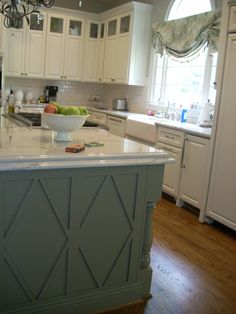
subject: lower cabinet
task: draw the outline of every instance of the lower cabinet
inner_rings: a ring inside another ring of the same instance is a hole
[[[173,147],[169,145],[161,143],[158,143],[157,146],[158,149],[161,149],[169,153],[170,158],[176,159],[174,163],[170,163],[165,165],[164,176],[163,181],[163,185],[162,187],[163,191],[175,197],[179,196],[178,195],[179,184],[181,167],[182,154],[182,150],[181,148]]]
[[[181,131],[164,127],[159,127],[158,134],[158,142],[156,146],[158,148],[168,152],[171,158],[175,159],[174,163],[165,165],[163,184],[162,190],[168,194],[176,198],[178,206],[182,206],[184,202],[188,203],[201,210],[203,210],[205,205],[207,185],[206,174],[209,164],[208,152],[209,148],[209,139],[199,137],[187,134]]]
[[[204,195],[206,188],[206,173],[208,165],[208,159],[209,139],[201,138],[197,136],[187,135],[185,141],[182,166],[181,171],[181,176],[179,192],[179,197],[180,199],[189,203],[199,209],[203,209],[205,196]]]
[[[163,184],[162,190],[169,194],[177,199],[179,191],[179,186],[181,171],[181,167],[183,147],[184,143],[185,133],[181,131],[170,128],[164,127],[158,127],[158,139],[157,148],[161,149],[169,153],[171,158],[175,159],[176,162],[165,165]]]
[[[122,137],[125,137],[126,119],[118,117],[108,115],[107,118],[107,126],[110,132],[115,135]]]
[[[98,111],[93,111],[92,116],[92,121],[99,124],[101,126],[105,126],[106,128],[107,122],[107,115],[106,113],[96,112]]]

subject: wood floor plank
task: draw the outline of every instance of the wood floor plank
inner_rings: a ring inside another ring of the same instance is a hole
[[[152,251],[151,258],[151,263],[153,270],[152,293],[153,297],[147,304],[144,314],[202,314],[215,313],[232,314],[236,313],[236,233],[228,228],[216,223],[210,225],[199,223],[198,216],[192,210],[181,208],[177,208],[173,202],[164,198],[158,203],[154,213],[153,222],[154,226]]]

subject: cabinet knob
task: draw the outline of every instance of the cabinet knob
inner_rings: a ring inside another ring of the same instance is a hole
[[[10,38],[14,38],[15,35],[12,33],[10,34]]]
[[[29,73],[24,73],[25,76],[29,75],[27,74]]]
[[[60,78],[64,78],[65,77],[61,75]]]
[[[113,78],[111,78],[111,81],[115,81],[115,79]]]
[[[67,77],[68,76],[64,76],[65,80]]]
[[[21,75],[24,75],[24,73],[21,73]]]

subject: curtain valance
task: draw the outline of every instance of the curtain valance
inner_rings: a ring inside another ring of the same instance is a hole
[[[175,58],[188,58],[199,52],[204,47],[208,45],[209,49],[212,53],[217,51],[221,20],[221,9],[213,11],[207,12],[179,19],[152,24],[152,43],[156,52],[162,55],[165,53]]]

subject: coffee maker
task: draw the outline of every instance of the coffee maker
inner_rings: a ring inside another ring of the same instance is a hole
[[[58,90],[58,86],[46,86],[44,93],[45,99],[45,103],[54,102],[58,101],[56,99]]]

